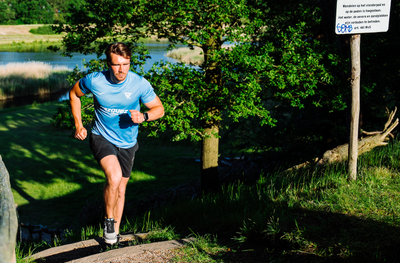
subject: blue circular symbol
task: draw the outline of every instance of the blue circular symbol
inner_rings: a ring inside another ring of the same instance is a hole
[[[353,30],[353,26],[351,25],[342,24],[338,23],[336,27],[339,34],[340,33],[349,33]]]

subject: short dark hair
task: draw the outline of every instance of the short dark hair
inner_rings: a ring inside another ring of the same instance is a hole
[[[120,42],[116,42],[118,43],[113,43],[108,45],[105,52],[106,56],[108,62],[111,62],[111,53],[119,55],[125,58],[129,58],[129,60],[132,56],[132,52],[130,48],[125,44]]]

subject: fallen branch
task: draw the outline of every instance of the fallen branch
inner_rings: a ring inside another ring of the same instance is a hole
[[[388,145],[387,141],[389,140],[388,136],[395,138],[391,133],[398,124],[399,120],[398,118],[393,122],[394,117],[397,111],[397,106],[394,111],[390,112],[387,110],[389,116],[387,121],[384,127],[383,131],[368,132],[364,131],[362,133],[369,136],[361,138],[358,142],[358,155],[360,155],[371,150],[376,147]],[[322,167],[327,165],[344,161],[348,159],[348,144],[343,144],[331,150],[326,151],[321,158],[316,158],[313,160],[291,167],[284,172],[288,172],[313,165],[317,168]]]

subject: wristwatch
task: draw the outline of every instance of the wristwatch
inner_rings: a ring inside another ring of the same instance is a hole
[[[144,114],[143,112],[144,121],[147,121],[149,117],[148,118],[148,114],[146,111]]]

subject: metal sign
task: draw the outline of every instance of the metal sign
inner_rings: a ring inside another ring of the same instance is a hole
[[[391,0],[337,0],[337,6],[335,30],[336,34],[354,34],[371,33],[384,32],[388,31]]]

